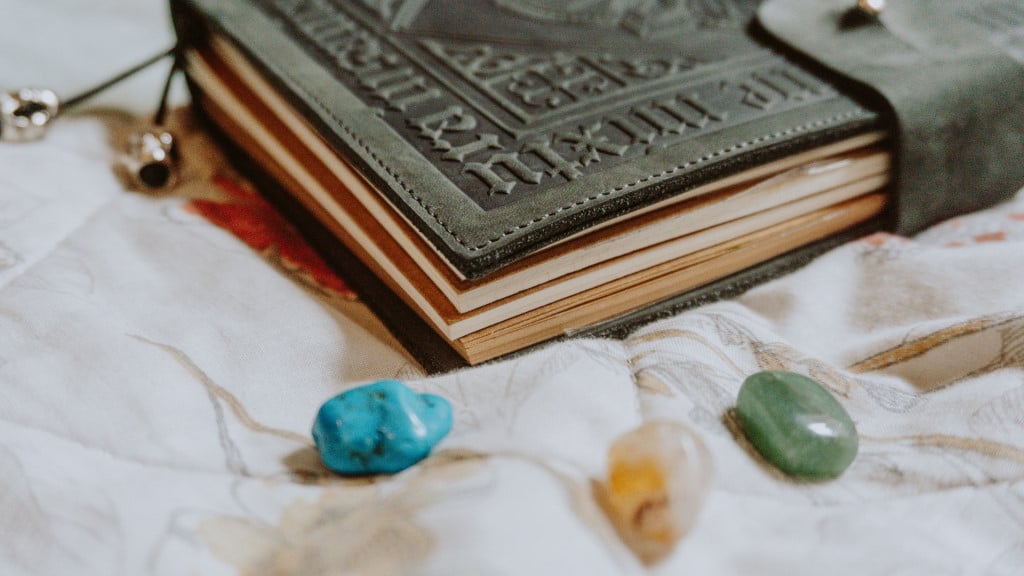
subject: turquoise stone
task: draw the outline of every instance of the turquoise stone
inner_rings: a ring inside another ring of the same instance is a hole
[[[764,371],[752,375],[745,380],[738,395],[736,413],[740,425],[750,442],[766,460],[784,472],[796,478],[811,480],[823,480],[837,477],[848,467],[855,457],[858,449],[858,436],[854,423],[842,405],[822,386],[806,376],[786,371]]]
[[[425,458],[436,444],[450,431],[452,424],[452,409],[447,400],[436,395],[416,393],[397,380],[384,380],[349,390],[325,402],[318,412],[311,432],[325,466],[337,472],[348,475],[395,473],[403,470]]]

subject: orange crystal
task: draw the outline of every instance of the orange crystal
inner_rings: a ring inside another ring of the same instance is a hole
[[[656,562],[672,551],[680,539],[690,531],[702,506],[711,483],[713,466],[710,454],[703,442],[688,426],[668,421],[653,421],[645,424],[619,437],[609,448],[608,474],[604,487],[605,506],[624,541],[645,562]]]

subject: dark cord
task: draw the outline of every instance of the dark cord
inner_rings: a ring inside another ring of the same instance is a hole
[[[109,79],[100,84],[64,101],[61,105],[61,111],[69,109],[122,81],[161,60],[175,53],[176,48],[172,47]]]
[[[182,62],[182,52],[179,50],[176,51],[172,48],[174,52],[174,60],[162,90],[158,108],[154,116],[154,123],[157,127],[163,125],[167,110],[168,104],[168,95],[176,72],[180,69]]]

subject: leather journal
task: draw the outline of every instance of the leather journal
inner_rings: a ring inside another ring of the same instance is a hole
[[[970,140],[997,129],[997,143],[974,150],[1006,165],[1024,133],[1019,104],[995,106],[1022,81],[1013,40],[993,45],[974,24],[953,27],[964,45],[939,53],[948,59],[977,59],[960,70],[981,70],[948,97],[929,74],[917,74],[910,113],[900,99],[897,66],[918,66],[933,55],[924,40],[914,37],[916,52],[901,59],[868,49],[868,66],[828,46],[830,34],[848,42],[905,41],[906,12],[895,10],[899,24],[855,14],[839,2],[710,0],[171,0],[172,10],[195,103],[264,190],[273,196],[429,371],[484,361],[558,337],[579,334],[621,335],[637,323],[746,288],[793,267],[842,240],[880,228],[911,232],[945,216],[1004,199],[1023,183],[1019,167],[973,167],[982,192],[972,199],[936,182],[935,169],[954,170],[958,134],[924,152],[910,135],[965,130]],[[973,90],[981,88],[987,108],[962,121],[955,119]],[[937,129],[920,107],[935,105],[947,121]],[[810,23],[823,29],[803,34]]]

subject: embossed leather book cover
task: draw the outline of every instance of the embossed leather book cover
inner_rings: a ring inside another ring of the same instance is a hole
[[[481,361],[561,334],[572,333],[679,295],[880,216],[889,167],[878,116],[820,76],[767,47],[750,32],[757,0],[172,0],[177,28],[187,52],[187,70],[201,107],[219,125],[469,362]]]

